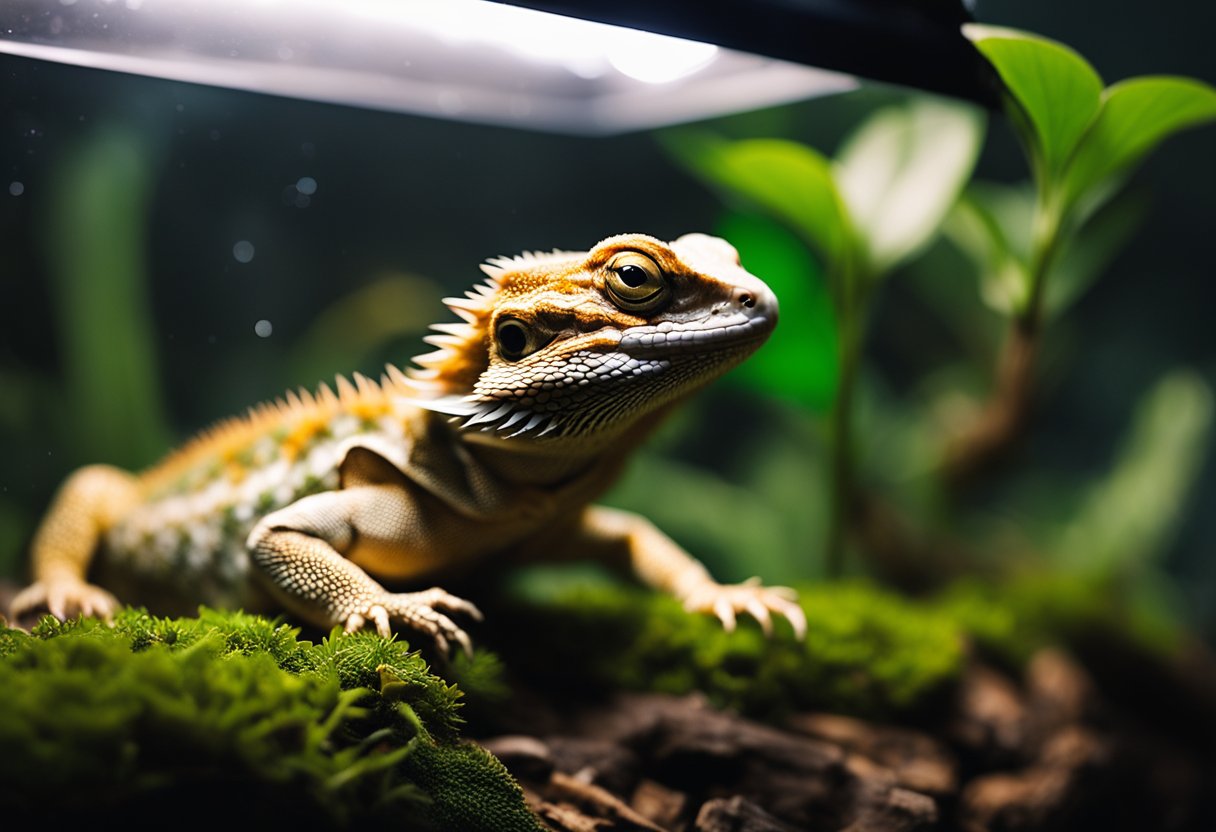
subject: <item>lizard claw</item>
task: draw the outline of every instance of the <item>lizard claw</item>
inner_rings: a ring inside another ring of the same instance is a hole
[[[772,614],[778,614],[787,619],[792,627],[796,638],[800,640],[804,638],[807,624],[805,614],[796,601],[797,593],[789,587],[762,587],[757,577],[739,584],[729,585],[709,583],[690,591],[683,600],[685,609],[690,612],[708,612],[714,614],[722,623],[725,630],[729,632],[735,630],[738,613],[747,613],[756,620],[767,637],[772,635]]]
[[[383,637],[389,637],[391,633],[388,613],[384,606],[377,604],[372,604],[363,613],[357,612],[353,613],[346,618],[344,626],[345,633],[350,634],[363,628],[369,619],[373,622],[379,635]]]
[[[10,606],[12,617],[17,620],[40,608],[44,608],[61,621],[77,615],[96,617],[109,622],[119,605],[117,599],[110,593],[98,587],[77,579],[60,579],[47,581],[38,581],[20,592],[13,600]]]
[[[345,621],[345,630],[349,633],[363,628],[369,620],[373,622],[379,635],[390,636],[392,623],[403,624],[432,638],[439,653],[447,657],[452,640],[457,642],[466,654],[471,656],[473,648],[471,639],[445,612],[463,613],[478,621],[483,620],[483,615],[474,604],[436,587],[416,593],[385,594],[378,603],[371,604],[365,609],[348,614]]]

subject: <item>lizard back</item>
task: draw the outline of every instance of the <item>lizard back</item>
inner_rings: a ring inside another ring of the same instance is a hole
[[[228,419],[211,427],[138,477],[141,500],[104,533],[101,554],[109,571],[138,575],[141,581],[190,585],[199,598],[209,603],[237,603],[248,600],[249,555],[244,540],[260,518],[307,495],[339,488],[339,467],[351,440],[374,435],[383,444],[404,444],[408,416],[417,410],[400,399],[405,379],[385,377],[378,383],[356,373],[353,384],[339,376],[336,394],[324,384],[315,395],[303,390],[251,409],[246,415]]]

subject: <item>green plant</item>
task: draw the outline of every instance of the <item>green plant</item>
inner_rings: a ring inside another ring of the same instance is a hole
[[[834,316],[837,385],[831,398],[832,500],[828,574],[838,575],[843,567],[844,537],[856,504],[853,410],[869,303],[882,278],[922,249],[932,239],[970,174],[982,140],[982,117],[972,109],[919,98],[904,106],[879,110],[847,139],[834,161],[805,145],[783,140],[728,141],[702,132],[674,132],[666,140],[671,152],[696,175],[731,196],[759,206],[793,228],[824,265]],[[799,368],[789,365],[785,373],[796,376]]]
[[[45,236],[40,240],[47,260],[66,381],[58,395],[66,405],[62,412],[89,416],[61,429],[70,458],[92,461],[98,459],[129,466],[148,465],[170,442],[156,365],[157,343],[149,291],[145,233],[153,186],[151,152],[138,132],[112,123],[99,128],[88,141],[74,145],[54,171]]]
[[[1048,316],[1061,314],[1093,282],[1141,220],[1144,204],[1123,194],[1120,186],[1154,148],[1178,131],[1216,119],[1216,91],[1196,80],[1170,77],[1136,78],[1105,88],[1093,68],[1071,49],[1036,36],[993,27],[967,26],[965,32],[994,67],[1004,89],[1005,108],[1029,159],[1034,180],[1027,185],[967,184],[981,137],[977,114],[924,100],[875,113],[848,138],[834,161],[800,144],[782,140],[727,141],[702,132],[678,131],[665,137],[669,151],[699,178],[722,192],[727,201],[757,207],[793,231],[821,264],[832,314],[816,320],[836,335],[831,350],[807,338],[783,344],[756,363],[781,360],[780,371],[752,374],[751,381],[806,374],[818,380],[804,403],[830,402],[828,575],[841,573],[846,540],[855,539],[879,571],[902,580],[912,572],[947,573],[973,568],[978,560],[934,526],[942,513],[937,488],[923,488],[909,499],[925,517],[908,519],[871,479],[857,474],[856,403],[868,309],[882,276],[921,253],[941,228],[979,274],[982,298],[1009,321],[1009,334],[999,355],[989,400],[971,410],[954,409],[949,420],[898,409],[893,397],[869,394],[867,443],[876,446],[875,429],[902,434],[905,448],[887,446],[882,459],[902,458],[920,471],[941,476],[948,493],[960,494],[973,477],[1004,456],[1025,428],[1035,392],[1043,326]],[[723,225],[744,240],[788,253],[792,250],[771,227],[733,211]],[[815,277],[795,256],[770,257],[744,250],[745,261],[773,271],[780,284],[796,269]],[[1192,449],[1202,446],[1210,424],[1201,418],[1188,433]],[[1189,467],[1168,489],[1180,499],[1195,478]],[[1171,513],[1150,499],[1160,516],[1140,524],[1145,529],[1166,528]],[[1113,487],[1094,491],[1102,501],[1127,491]],[[1069,546],[1047,545],[1049,551],[1078,550],[1075,532]],[[835,359],[835,373],[821,373],[822,362]],[[1156,532],[1124,538],[1147,542]],[[944,289],[930,298],[940,305]]]
[[[961,483],[1001,454],[1023,429],[1032,393],[1042,330],[1047,313],[1059,311],[1091,282],[1113,247],[1131,225],[1127,213],[1100,213],[1137,166],[1163,141],[1181,130],[1216,120],[1216,90],[1194,79],[1168,76],[1135,77],[1106,87],[1092,66],[1067,46],[1029,33],[991,26],[967,25],[963,31],[995,69],[1003,83],[1004,106],[1028,159],[1033,177],[1033,192],[972,188],[953,220],[952,236],[976,262],[988,301],[1010,319],[1010,333],[999,361],[993,393],[978,417],[953,440],[947,459],[947,475]],[[1095,224],[1115,225],[1094,230]]]

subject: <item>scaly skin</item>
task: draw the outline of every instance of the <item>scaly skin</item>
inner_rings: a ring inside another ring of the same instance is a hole
[[[776,299],[765,285],[740,267],[735,249],[719,239],[693,233],[668,244],[640,234],[612,237],[583,253],[527,254],[482,266],[490,278],[464,297],[445,301],[462,321],[434,326],[436,351],[417,358],[408,377],[392,366],[378,384],[358,375],[314,396],[303,391],[222,424],[139,477],[103,465],[80,469],[63,484],[33,542],[34,583],[13,601],[15,616],[45,607],[61,618],[79,613],[109,616],[117,602],[112,594],[86,581],[91,566],[170,585],[199,602],[255,609],[278,606],[320,626],[355,630],[370,624],[386,636],[395,624],[423,632],[444,652],[454,640],[468,651],[471,641],[450,615],[481,616],[472,604],[437,587],[413,593],[389,592],[378,580],[409,584],[487,558],[597,558],[630,571],[644,583],[678,597],[690,612],[712,612],[730,629],[739,613],[751,614],[769,631],[772,612],[786,617],[801,638],[806,619],[787,588],[717,584],[699,563],[640,516],[589,505],[615,479],[625,458],[673,405],[741,361],[763,342],[776,324]]]

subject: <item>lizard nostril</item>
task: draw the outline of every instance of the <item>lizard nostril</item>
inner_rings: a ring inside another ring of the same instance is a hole
[[[749,309],[755,307],[755,299],[749,294],[743,293],[745,294],[740,295],[738,299],[741,305]]]

